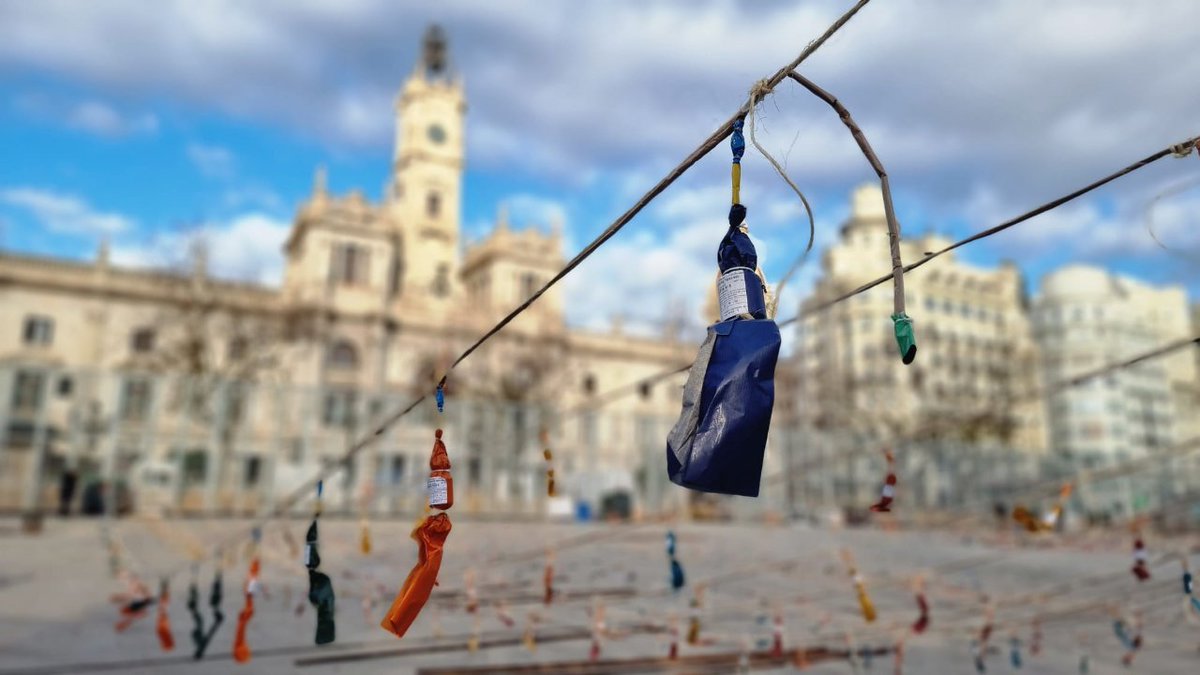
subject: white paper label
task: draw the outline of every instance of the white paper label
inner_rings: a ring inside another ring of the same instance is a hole
[[[306,544],[304,550],[303,563],[305,566],[309,566],[311,561],[311,556],[312,544]]]
[[[719,277],[717,287],[720,312],[722,322],[740,314],[750,313],[744,272],[745,268],[740,268],[729,269]]]
[[[430,477],[427,481],[427,490],[429,497],[429,505],[434,506],[445,505],[448,501],[448,497],[447,482],[445,478],[439,477]]]
[[[894,486],[890,484],[885,484],[882,489],[882,496],[886,498],[890,498],[894,497],[895,491]]]

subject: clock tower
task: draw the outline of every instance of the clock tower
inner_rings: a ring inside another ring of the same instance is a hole
[[[466,106],[461,77],[451,70],[446,38],[441,28],[435,25],[427,30],[423,38],[421,57],[397,98],[396,138],[388,201],[400,228],[403,245],[404,288],[432,299],[451,297],[456,291],[462,175],[464,163],[464,122]]]

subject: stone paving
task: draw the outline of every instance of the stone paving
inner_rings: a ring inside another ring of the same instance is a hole
[[[337,642],[320,648],[312,643],[316,615],[304,602],[307,583],[303,566],[282,535],[285,528],[302,543],[306,520],[275,521],[264,530],[263,586],[247,636],[254,658],[240,665],[230,657],[246,566],[243,546],[227,551],[222,624],[202,661],[191,660],[191,618],[185,607],[190,542],[208,543],[247,530],[245,520],[169,521],[153,526],[139,519],[121,519],[113,528],[129,562],[153,591],[161,574],[176,569],[169,608],[176,650],[162,653],[154,629],[154,610],[122,634],[113,630],[118,611],[109,598],[125,587],[110,575],[99,520],[49,520],[41,536],[21,535],[14,520],[0,525],[0,673],[415,673],[421,668],[588,660],[593,603],[604,603],[609,634],[603,641],[600,659],[667,655],[671,624],[686,635],[693,587],[705,584],[700,645],[681,644],[681,655],[762,649],[771,645],[773,614],[783,612],[785,646],[888,647],[905,636],[905,673],[974,673],[970,645],[983,623],[982,592],[996,605],[996,626],[985,663],[989,673],[1010,673],[1010,638],[1020,638],[1025,673],[1078,673],[1081,654],[1088,654],[1091,673],[1200,673],[1200,627],[1184,618],[1178,562],[1160,562],[1151,580],[1139,585],[1128,572],[1131,562],[1127,535],[1026,539],[987,526],[957,533],[867,529],[827,530],[804,525],[724,524],[553,524],[458,520],[450,534],[438,589],[407,637],[398,641],[377,626],[387,604],[415,561],[416,545],[407,537],[413,521],[371,522],[372,553],[359,551],[360,524],[351,520],[322,520],[322,569],[332,576],[337,594]],[[1141,608],[1146,625],[1144,645],[1129,670],[1120,665],[1121,653],[1108,605],[1129,613]],[[880,617],[871,625],[863,622],[851,580],[837,552],[844,546],[853,551]],[[918,616],[910,581],[918,572],[926,577],[933,616],[929,632],[915,637],[906,629]],[[687,573],[688,587],[678,594],[670,591],[663,535],[670,528],[678,534],[678,555]],[[557,599],[547,607],[542,601],[544,549],[555,547]],[[464,576],[475,566],[480,608],[474,616],[464,609]],[[202,614],[209,619],[208,592],[214,566],[210,557],[199,569]],[[520,641],[532,611],[539,617],[535,634],[545,638],[532,653]],[[843,661],[811,665],[805,673],[852,673],[857,664]],[[1028,653],[1035,619],[1041,613],[1044,639],[1039,655]],[[875,657],[865,672],[892,673],[891,655]],[[1183,541],[1162,542],[1150,537],[1151,560]],[[328,663],[328,656],[376,655],[373,659]],[[472,652],[466,648],[477,631],[482,648]],[[408,654],[379,657],[383,650],[408,650]],[[506,626],[500,612],[512,616],[513,626]]]

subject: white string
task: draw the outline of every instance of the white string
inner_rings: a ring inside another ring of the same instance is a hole
[[[750,91],[747,120],[748,134],[752,144],[768,161],[778,174],[797,195],[805,208],[810,230],[807,244],[803,252],[782,276],[768,305],[768,316],[774,317],[782,291],[792,276],[806,261],[813,247],[815,238],[815,221],[812,209],[806,197],[794,182],[786,173],[778,161],[757,141],[755,131],[755,117],[757,104],[771,91],[766,80],[759,80]]]

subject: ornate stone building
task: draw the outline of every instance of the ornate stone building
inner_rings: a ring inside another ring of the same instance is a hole
[[[203,250],[196,251],[189,271],[152,271],[114,267],[103,246],[91,264],[4,254],[0,258],[0,441],[5,469],[0,494],[32,500],[31,483],[49,492],[59,471],[81,466],[83,472],[145,486],[137,470],[160,476],[169,503],[248,509],[269,502],[332,462],[373,424],[420,394],[433,394],[435,379],[459,352],[542,285],[564,264],[561,224],[514,231],[501,209],[494,231],[480,241],[465,245],[460,229],[467,107],[464,87],[449,64],[445,38],[435,27],[426,34],[421,58],[397,97],[395,150],[385,196],[374,204],[360,192],[332,195],[318,169],[311,195],[300,206],[284,250],[287,268],[280,288],[231,282],[208,276]],[[665,427],[679,411],[678,377],[595,407],[597,395],[691,360],[696,345],[660,338],[572,330],[564,321],[562,298],[557,286],[455,371],[449,380],[447,413],[440,419],[431,401],[358,456],[341,491],[346,500],[361,497],[381,508],[418,498],[435,424],[445,426],[461,489],[481,501],[531,502],[544,488],[539,429],[546,427],[558,452],[560,483],[581,500],[596,501],[605,492],[627,490],[661,472]]]
[[[983,269],[960,261],[952,252],[905,276],[908,315],[913,316],[919,351],[914,363],[905,367],[899,360],[891,323],[892,291],[890,282],[802,320],[797,331],[801,414],[813,424],[833,428],[853,427],[857,419],[868,419],[881,428],[870,430],[883,436],[961,437],[969,441],[989,439],[1038,453],[1046,448],[1044,412],[1040,399],[1021,398],[1040,386],[1037,349],[1030,326],[1021,276],[1015,265],[1005,264],[996,269]],[[850,216],[842,227],[840,239],[825,252],[816,289],[802,305],[809,308],[860,286],[890,269],[886,223],[881,192],[876,185],[865,185],[853,192]],[[908,263],[950,243],[937,235],[906,236],[901,243],[902,258]]]

